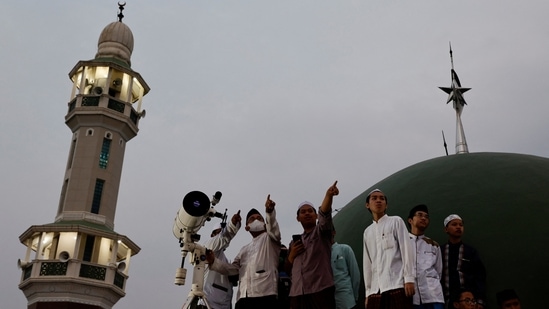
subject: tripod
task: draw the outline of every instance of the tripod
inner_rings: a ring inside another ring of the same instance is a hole
[[[206,248],[199,244],[194,243],[184,246],[192,251],[190,256],[191,264],[194,265],[193,274],[193,283],[186,301],[182,307],[182,309],[211,309],[211,308],[203,291],[205,264],[206,266],[205,258]],[[187,251],[183,251],[183,256],[182,265],[184,262]],[[177,276],[181,277],[179,271]],[[183,274],[183,281],[184,279],[185,274]]]
[[[211,309],[206,297],[203,293],[199,293],[195,291],[191,291],[189,294],[187,299],[185,303],[182,308],[183,309]]]

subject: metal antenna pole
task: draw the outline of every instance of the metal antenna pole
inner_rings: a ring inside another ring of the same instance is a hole
[[[465,105],[467,104],[464,98],[463,94],[472,88],[463,88],[457,74],[454,69],[453,56],[452,48],[450,43],[451,72],[451,83],[450,87],[438,87],[449,95],[446,103],[453,102],[453,107],[456,112],[456,154],[469,153],[468,148],[463,127],[461,120],[461,114]]]
[[[445,140],[444,132],[442,129],[443,144],[445,149],[446,155],[447,157],[448,155],[448,153],[447,144]]]

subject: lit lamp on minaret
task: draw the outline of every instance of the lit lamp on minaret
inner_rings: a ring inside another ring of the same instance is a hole
[[[64,308],[109,309],[124,295],[131,257],[139,252],[140,248],[127,237],[114,232],[114,221],[126,143],[137,135],[139,120],[146,115],[141,106],[142,98],[151,90],[138,72],[132,71],[130,59],[134,44],[132,31],[122,21],[124,4],[119,4],[119,20],[106,26],[99,37],[97,54],[93,60],[78,62],[69,74],[73,86],[65,121],[72,132],[69,154],[56,217],[53,223],[42,225],[33,225],[20,236],[20,240],[27,248],[25,257],[17,262],[22,272],[20,286],[28,301],[28,309]]]
[[[457,74],[454,69],[453,58],[452,50],[450,45],[451,71],[451,75],[452,81],[450,87],[438,87],[449,95],[446,103],[453,102],[453,107],[456,112],[456,154],[469,153],[467,144],[461,119],[461,114],[466,103],[463,94],[472,88],[462,88]]]

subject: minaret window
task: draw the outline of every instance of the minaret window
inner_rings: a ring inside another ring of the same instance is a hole
[[[82,95],[100,95],[105,93],[112,97],[119,99],[126,102],[130,102],[134,103],[140,100],[146,92],[140,80],[122,68],[122,70],[105,66],[91,64],[79,68],[70,79],[73,81],[73,88],[71,98],[74,98],[77,94]]]
[[[103,169],[106,169],[107,167],[109,156],[111,141],[112,140],[108,138],[104,138],[103,140],[102,149],[100,154],[99,163],[99,167]]]
[[[73,163],[75,149],[77,138],[77,134],[75,133],[73,140],[72,140],[70,148],[68,161],[67,168],[68,169],[72,167],[72,163]]]
[[[58,209],[58,214],[60,214],[63,210],[67,189],[69,180],[67,179],[65,179],[65,180],[63,183]]]
[[[95,236],[91,235],[88,235],[86,238],[85,246],[82,260],[87,262],[91,262],[92,261],[93,251],[95,244]]]
[[[109,72],[109,68],[104,66],[99,66],[97,67],[86,67],[84,74],[84,80],[83,94],[102,95],[107,87],[107,83]]]
[[[100,205],[101,201],[102,193],[105,181],[101,179],[97,179],[96,181],[93,198],[91,210],[91,213],[99,214]]]

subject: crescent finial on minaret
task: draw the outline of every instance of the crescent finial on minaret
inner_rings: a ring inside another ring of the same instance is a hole
[[[124,16],[122,12],[123,12],[124,8],[124,7],[126,4],[126,2],[118,2],[119,10],[119,12],[117,16],[118,16],[118,21],[121,22],[122,22],[122,20]]]

